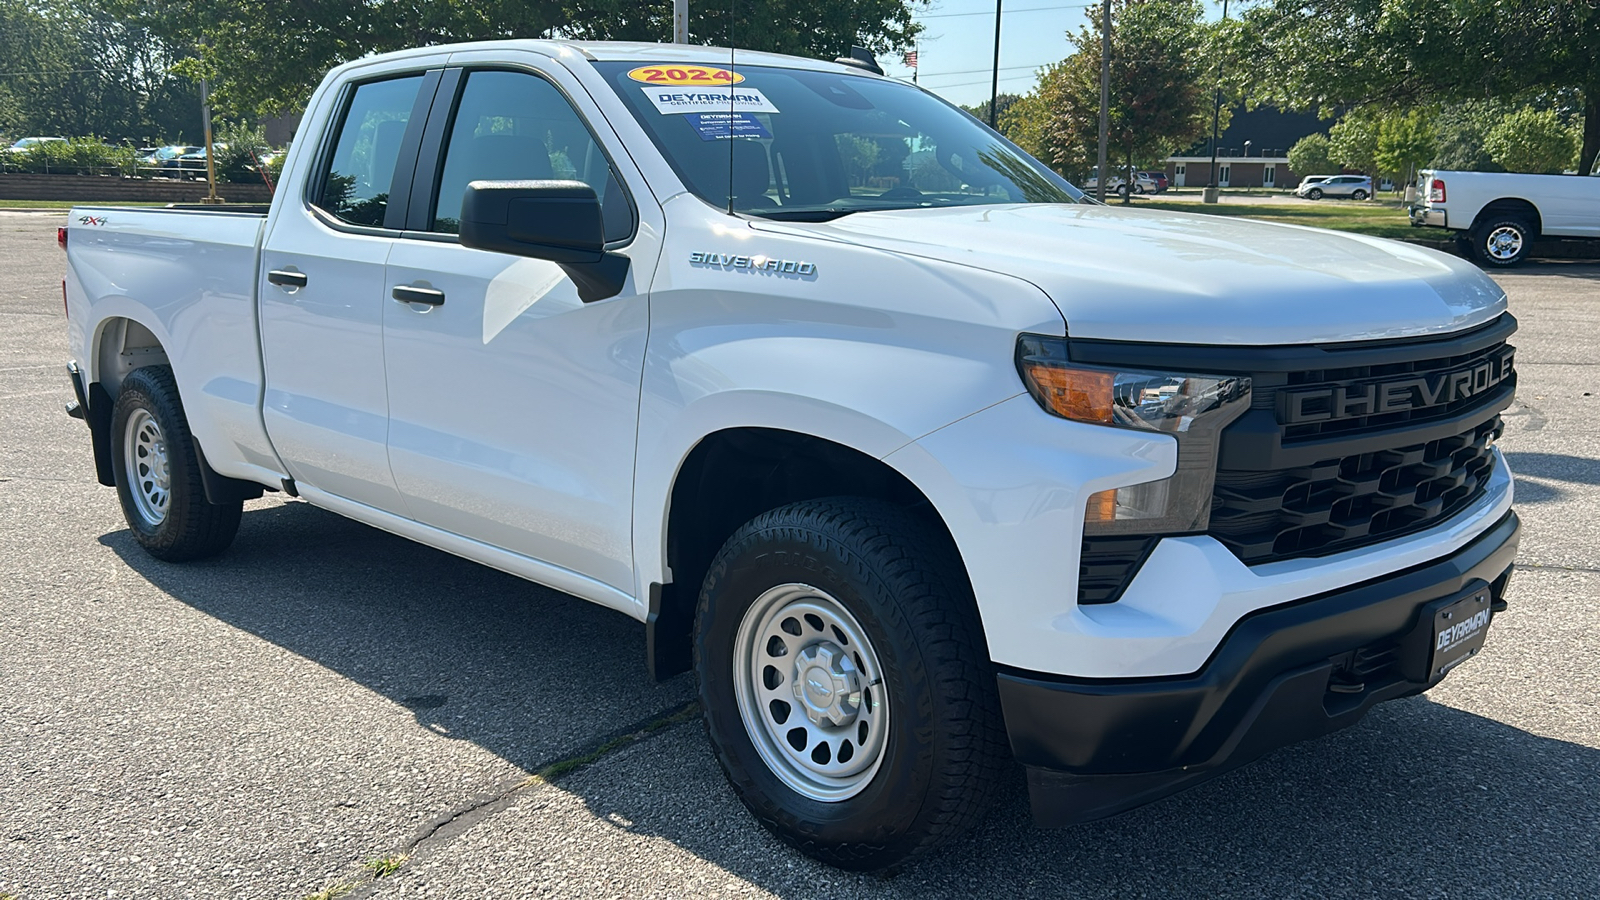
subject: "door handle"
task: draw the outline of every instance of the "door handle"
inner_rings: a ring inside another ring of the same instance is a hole
[[[307,274],[295,271],[273,270],[268,273],[267,280],[270,284],[287,287],[304,287],[308,284]]]
[[[394,300],[407,303],[423,304],[434,307],[442,306],[445,301],[445,295],[443,291],[432,289],[401,285],[393,286],[391,295]]]

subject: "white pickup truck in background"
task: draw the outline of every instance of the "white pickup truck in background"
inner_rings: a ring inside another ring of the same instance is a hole
[[[1424,170],[1418,175],[1417,198],[1409,211],[1413,226],[1437,226],[1461,232],[1474,257],[1489,266],[1506,267],[1523,261],[1540,238],[1577,238],[1600,239],[1600,177]]]
[[[869,65],[670,45],[512,41],[422,49],[362,59],[331,72],[311,99],[269,211],[77,208],[63,234],[74,415],[88,422],[100,482],[116,487],[132,535],[154,556],[176,562],[224,552],[250,499],[278,490],[334,512],[613,608],[645,623],[648,663],[657,678],[695,670],[709,739],[733,788],[759,822],[803,852],[845,868],[882,869],[928,851],[978,819],[1012,761],[1025,766],[1036,820],[1053,826],[1115,814],[1360,718],[1376,703],[1425,691],[1479,650],[1504,599],[1519,535],[1509,469],[1494,443],[1517,383],[1505,293],[1476,267],[1443,253],[1378,239],[1260,222],[1101,206],[960,110]]]

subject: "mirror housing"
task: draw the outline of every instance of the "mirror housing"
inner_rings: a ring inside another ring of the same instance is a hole
[[[617,295],[623,286],[628,268],[628,256],[606,252],[600,201],[592,187],[580,181],[532,180],[528,181],[473,181],[467,186],[463,199],[459,229],[459,240],[465,247],[557,262],[578,287],[580,298],[587,303]]]

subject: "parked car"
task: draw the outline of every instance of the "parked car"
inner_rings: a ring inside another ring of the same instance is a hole
[[[522,40],[371,55],[334,69],[312,96],[270,212],[80,206],[62,232],[73,414],[88,424],[98,481],[115,487],[131,542],[172,563],[223,553],[239,532],[243,503],[269,489],[637,618],[655,677],[694,670],[710,747],[754,820],[806,854],[854,870],[897,866],[972,827],[1023,765],[1036,822],[1059,826],[1110,816],[1188,787],[1285,746],[1356,724],[1377,703],[1423,693],[1479,652],[1506,600],[1519,533],[1510,471],[1495,441],[1517,386],[1506,293],[1475,264],[1422,247],[1247,219],[1103,207],[964,113],[912,86],[846,65],[752,53],[733,73],[719,48]],[[900,183],[867,193],[851,185],[844,155],[858,137],[928,154]],[[1409,753],[1458,721],[1424,716],[1389,753]],[[1495,760],[1440,758],[1440,778],[1487,778]],[[1177,803],[1161,811],[1167,839],[1207,829]],[[1359,813],[1320,810],[1334,831],[1359,832]],[[564,689],[580,703],[588,674],[573,660]],[[1486,678],[1519,677],[1506,658]],[[207,578],[246,578],[224,565]]]
[[[1114,174],[1107,180],[1106,191],[1108,195],[1114,194],[1119,197],[1126,197],[1130,191],[1129,187],[1123,177]],[[1091,195],[1097,194],[1098,188],[1098,176],[1092,173],[1080,186],[1082,190]]]
[[[68,139],[60,137],[24,137],[13,143],[7,150],[11,153],[22,153],[46,143],[66,143]]]
[[[1329,177],[1319,181],[1302,182],[1296,189],[1295,193],[1300,197],[1317,200],[1327,197],[1346,197],[1360,201],[1371,197],[1373,193],[1372,179],[1368,176],[1354,175],[1339,175]]]
[[[1600,177],[1425,170],[1419,174],[1417,197],[1409,211],[1412,226],[1432,226],[1456,230],[1468,243],[1474,255],[1484,264],[1497,267],[1512,266],[1525,259],[1536,239],[1547,237],[1600,239]]]
[[[189,145],[169,145],[158,148],[148,156],[140,157],[139,162],[141,166],[150,167],[167,170],[175,170],[183,168],[179,160],[182,156],[204,149],[200,147]]]
[[[1135,189],[1142,194],[1149,193],[1158,194],[1167,190],[1169,186],[1169,180],[1164,171],[1146,171],[1136,173]]]

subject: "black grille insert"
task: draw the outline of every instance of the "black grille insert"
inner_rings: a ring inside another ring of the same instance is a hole
[[[1079,604],[1102,604],[1115,602],[1121,595],[1159,539],[1154,536],[1086,536],[1083,541],[1079,572],[1078,599]]]
[[[1249,565],[1292,557],[1328,555],[1426,528],[1455,514],[1477,497],[1486,486],[1493,467],[1491,444],[1501,431],[1501,419],[1496,416],[1459,434],[1424,443],[1323,460],[1315,464],[1274,471],[1218,469],[1209,532]]]

